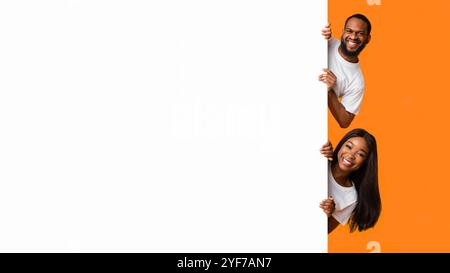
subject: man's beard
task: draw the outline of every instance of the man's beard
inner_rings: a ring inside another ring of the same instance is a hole
[[[366,45],[367,44],[363,43],[356,49],[358,50],[353,51],[349,51],[346,46],[343,38],[341,38],[341,42],[340,47],[343,54],[349,57],[358,57],[359,55],[365,47]]]

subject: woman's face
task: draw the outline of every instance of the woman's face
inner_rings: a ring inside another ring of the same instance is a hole
[[[339,168],[343,171],[348,172],[352,172],[358,170],[364,163],[368,156],[369,150],[366,142],[364,138],[360,137],[352,137],[345,142],[338,153],[338,162]]]

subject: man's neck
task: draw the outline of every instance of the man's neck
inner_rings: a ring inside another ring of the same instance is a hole
[[[358,56],[351,57],[344,54],[340,46],[339,45],[338,51],[342,58],[343,58],[347,61],[351,63],[358,63],[359,61],[359,60]]]

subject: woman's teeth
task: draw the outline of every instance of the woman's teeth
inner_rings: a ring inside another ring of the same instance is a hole
[[[352,166],[354,164],[348,160],[344,158],[343,157],[343,161],[344,165],[348,166]]]

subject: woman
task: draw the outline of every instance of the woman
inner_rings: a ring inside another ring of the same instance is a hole
[[[328,184],[329,198],[321,202],[320,206],[328,216],[328,233],[332,232],[339,224],[345,225],[349,223],[351,233],[356,230],[363,231],[373,227],[376,223],[379,217],[381,209],[381,202],[378,185],[377,147],[375,138],[369,133],[362,129],[355,129],[346,134],[339,143],[334,152],[329,142],[322,147],[321,153],[330,160],[328,175]]]

